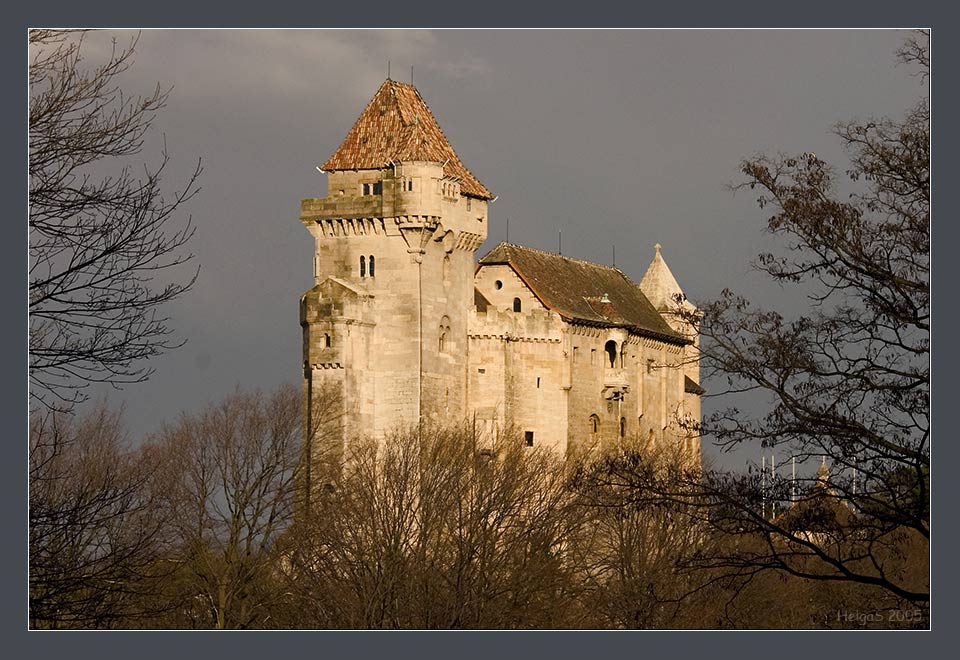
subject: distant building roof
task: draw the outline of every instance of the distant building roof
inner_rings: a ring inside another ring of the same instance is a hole
[[[461,194],[489,200],[494,196],[462,163],[416,88],[410,85],[388,79],[382,85],[363,111],[336,152],[321,167],[328,171],[371,169],[381,169],[389,166],[391,162],[422,161],[445,163],[443,169],[444,175],[459,180]]]
[[[829,487],[829,471],[824,462],[818,469],[816,482],[808,492],[777,517],[774,521],[781,527],[791,532],[830,532],[849,527],[855,518],[855,514],[845,502],[843,497]]]
[[[637,285],[618,269],[513,244],[501,243],[479,260],[478,268],[486,265],[509,264],[543,304],[569,321],[608,327],[625,327],[636,332],[674,343],[689,343],[687,339],[670,328]]]

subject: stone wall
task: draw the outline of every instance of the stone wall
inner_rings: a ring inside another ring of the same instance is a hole
[[[460,196],[457,182],[443,178],[441,163],[406,163],[385,169],[328,173],[328,197],[302,200],[301,220],[315,239],[314,280],[320,286],[335,280],[347,285],[329,293],[333,300],[305,323],[305,362],[313,360],[312,352],[331,330],[338,338],[342,388],[346,398],[345,414],[357,423],[344,424],[345,433],[371,433],[378,438],[396,428],[415,425],[420,418],[449,421],[464,419],[467,414],[467,316],[473,304],[474,252],[486,237],[487,202]],[[355,325],[359,321],[337,323],[335,314],[355,296],[369,301],[361,332]],[[339,341],[341,334],[351,339],[346,344]]]

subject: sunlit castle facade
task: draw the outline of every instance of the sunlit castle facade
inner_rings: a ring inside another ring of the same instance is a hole
[[[300,298],[300,321],[303,331],[304,387],[307,399],[332,390],[339,393],[336,436],[341,443],[362,435],[382,437],[395,428],[416,426],[419,422],[455,423],[471,419],[485,441],[492,441],[498,429],[512,426],[530,447],[545,447],[565,455],[634,443],[679,446],[699,461],[699,442],[678,421],[700,418],[700,394],[696,339],[682,320],[671,313],[681,290],[656,245],[654,257],[639,285],[615,268],[503,242],[478,260],[475,253],[487,237],[492,193],[463,165],[416,88],[388,79],[378,90],[336,151],[321,168],[327,173],[328,196],[302,200],[300,219],[314,238],[314,286]]]

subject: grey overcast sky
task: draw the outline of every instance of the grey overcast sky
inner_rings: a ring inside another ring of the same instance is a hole
[[[126,87],[145,92],[156,82],[173,88],[168,105],[159,115],[143,159],[156,163],[162,134],[173,161],[166,181],[171,190],[182,184],[198,157],[203,159],[202,192],[188,205],[198,231],[191,245],[202,271],[194,290],[167,309],[184,347],[152,362],[156,372],[149,382],[107,394],[124,405],[134,439],[159,428],[162,421],[218,400],[238,386],[267,388],[299,378],[301,341],[296,301],[312,283],[311,239],[298,220],[300,199],[326,195],[326,178],[314,169],[334,151],[391,68],[394,79],[415,83],[466,166],[499,198],[490,211],[490,237],[478,257],[506,238],[506,218],[510,219],[510,241],[555,252],[561,230],[564,254],[609,264],[615,244],[617,267],[639,282],[658,242],[679,283],[694,301],[713,297],[728,286],[770,303],[783,295],[750,270],[750,259],[772,244],[763,231],[765,216],[751,195],[727,189],[738,177],[738,162],[757,153],[813,151],[842,170],[845,160],[831,129],[837,121],[883,115],[898,117],[924,92],[920,80],[894,56],[907,33],[893,30],[399,30],[144,30]],[[136,32],[109,31],[89,38],[85,50],[91,65],[104,57],[111,35],[125,44]]]

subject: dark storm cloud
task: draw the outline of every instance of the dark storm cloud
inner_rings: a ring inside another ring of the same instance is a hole
[[[141,34],[131,86],[174,85],[169,104],[156,119],[156,135],[148,150],[158,151],[162,132],[176,167],[167,181],[175,187],[199,156],[204,159],[203,191],[189,206],[198,230],[192,248],[203,268],[196,289],[168,310],[187,346],[154,362],[157,372],[150,382],[109,396],[125,401],[129,420],[137,434],[155,429],[161,421],[225,395],[237,385],[268,387],[298,378],[301,349],[296,300],[311,283],[311,239],[298,220],[300,198],[325,195],[325,180],[315,169],[335,149],[387,73],[388,59],[394,79],[407,81],[413,64],[415,82],[465,164],[500,198],[491,208],[491,236],[480,255],[505,238],[508,216],[511,241],[556,251],[558,231],[563,231],[563,253],[609,264],[614,243],[619,267],[637,281],[642,277],[657,241],[680,284],[693,299],[712,297],[727,286],[771,299],[761,280],[750,275],[749,261],[769,243],[762,231],[764,216],[749,194],[729,192],[740,160],[761,151],[812,151],[843,169],[842,153],[829,130],[838,121],[872,115],[899,115],[923,91],[918,80],[896,64],[894,53],[905,33],[893,31],[569,31],[344,31],[150,31]],[[91,63],[104,51],[104,39],[91,37]]]

